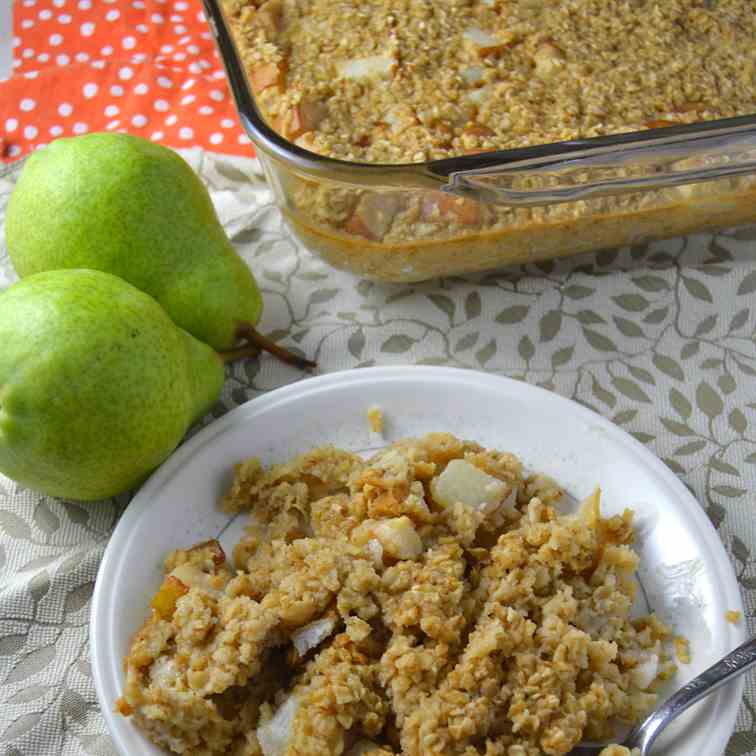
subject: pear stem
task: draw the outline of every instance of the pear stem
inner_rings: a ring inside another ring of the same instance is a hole
[[[259,348],[253,345],[245,346],[217,353],[225,365],[226,364],[242,359],[252,358],[258,356],[260,352]]]
[[[245,341],[247,347],[253,347],[258,351],[265,351],[270,353],[282,361],[303,370],[311,370],[317,367],[317,363],[297,355],[287,350],[272,340],[260,333],[249,323],[240,323],[237,328],[237,335]]]

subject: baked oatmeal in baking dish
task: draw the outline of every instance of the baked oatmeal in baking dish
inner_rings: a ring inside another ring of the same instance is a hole
[[[221,47],[242,116],[288,224],[303,244],[333,265],[373,280],[409,282],[524,263],[756,221],[756,19],[752,0],[561,0],[206,0],[226,36]],[[450,174],[460,171],[464,183],[458,194],[447,192]],[[496,170],[493,177],[464,173],[483,164]],[[575,152],[577,139],[614,140],[611,145],[581,142],[582,157]],[[271,143],[263,119],[283,140]],[[703,126],[718,130],[714,139],[702,137]],[[526,193],[514,201],[508,189]],[[456,157],[455,164],[431,162]],[[294,145],[310,151],[307,158]]]
[[[562,0],[224,0],[251,84],[265,115],[280,134],[314,152],[351,161],[387,163],[418,162],[492,149],[504,149],[756,113],[756,11],[752,0]]]
[[[631,619],[638,556],[633,550],[633,513],[601,517],[598,490],[573,514],[559,513],[564,492],[546,476],[525,473],[517,457],[442,433],[391,444],[368,460],[327,446],[265,470],[256,459],[240,465],[224,503],[229,511],[248,511],[249,528],[230,556],[214,540],[172,553],[166,558],[164,583],[152,600],[150,617],[135,636],[125,660],[126,682],[117,706],[154,742],[176,754],[252,756],[534,756],[567,754],[581,739],[612,740],[617,724],[636,722],[655,704],[658,685],[673,674],[671,631],[653,616]],[[628,750],[612,745],[605,756],[627,756]]]

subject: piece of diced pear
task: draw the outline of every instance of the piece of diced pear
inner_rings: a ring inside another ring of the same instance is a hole
[[[647,690],[656,678],[659,672],[659,657],[655,654],[649,654],[639,662],[637,666],[630,671],[630,676],[632,681],[635,686],[642,690]]]
[[[372,77],[388,76],[393,70],[396,65],[396,61],[394,57],[390,55],[375,55],[369,57],[347,60],[340,65],[339,70],[342,77],[349,79],[364,79]]]
[[[179,579],[173,575],[169,575],[164,580],[159,590],[152,599],[151,606],[163,620],[170,620],[175,610],[178,599],[189,591],[189,587]]]
[[[485,514],[495,511],[501,506],[510,491],[510,485],[486,473],[465,460],[456,459],[450,461],[442,473],[431,481],[431,492],[435,501],[442,506],[446,507],[461,503]]]
[[[399,560],[414,559],[423,552],[423,544],[411,520],[406,516],[377,521],[373,527],[373,535],[379,542],[385,553]]]
[[[288,743],[291,737],[293,723],[301,703],[295,694],[291,694],[276,711],[272,718],[258,727],[256,733],[257,739],[264,756],[285,756],[288,749]]]
[[[301,658],[310,650],[316,647],[332,634],[337,625],[337,621],[336,617],[330,616],[315,620],[301,627],[292,633],[292,642]]]

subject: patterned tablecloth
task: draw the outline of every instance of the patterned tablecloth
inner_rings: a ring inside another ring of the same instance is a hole
[[[742,586],[751,623],[756,609],[756,522],[754,518],[756,464],[756,227],[679,239],[495,272],[416,285],[377,285],[331,269],[297,245],[286,232],[255,161],[218,157],[195,150],[188,157],[207,183],[229,235],[255,271],[265,294],[264,330],[316,357],[323,372],[380,364],[444,364],[483,370],[535,383],[583,403],[616,422],[661,457],[692,490],[718,530]],[[0,753],[7,755],[109,754],[114,751],[95,700],[88,650],[88,610],[98,563],[127,497],[88,506],[41,497],[0,477]],[[302,378],[301,373],[265,357],[230,368],[224,394],[212,413],[216,416],[264,392]],[[756,754],[756,685],[749,679],[746,696],[727,755]],[[0,220],[18,169],[0,174]],[[15,278],[5,251],[0,246],[0,288]]]

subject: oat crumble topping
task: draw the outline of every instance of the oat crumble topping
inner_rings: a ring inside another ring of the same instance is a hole
[[[520,0],[224,0],[253,90],[272,124],[281,134],[317,153],[359,162],[417,162],[497,148],[512,148],[752,113],[756,112],[756,14],[751,0],[564,0],[555,3]]]
[[[367,461],[327,446],[265,470],[256,459],[240,465],[223,503],[228,511],[249,511],[249,526],[230,558],[214,540],[168,555],[163,585],[152,600],[150,617],[134,637],[125,663],[126,683],[117,708],[166,750],[199,756],[564,756],[582,739],[611,739],[615,721],[635,722],[655,705],[657,686],[674,673],[671,631],[653,616],[630,619],[638,557],[633,550],[633,513],[601,517],[598,490],[573,514],[560,514],[561,487],[546,476],[526,473],[517,458],[442,433],[389,445]],[[602,756],[634,756],[622,746],[609,746]]]

